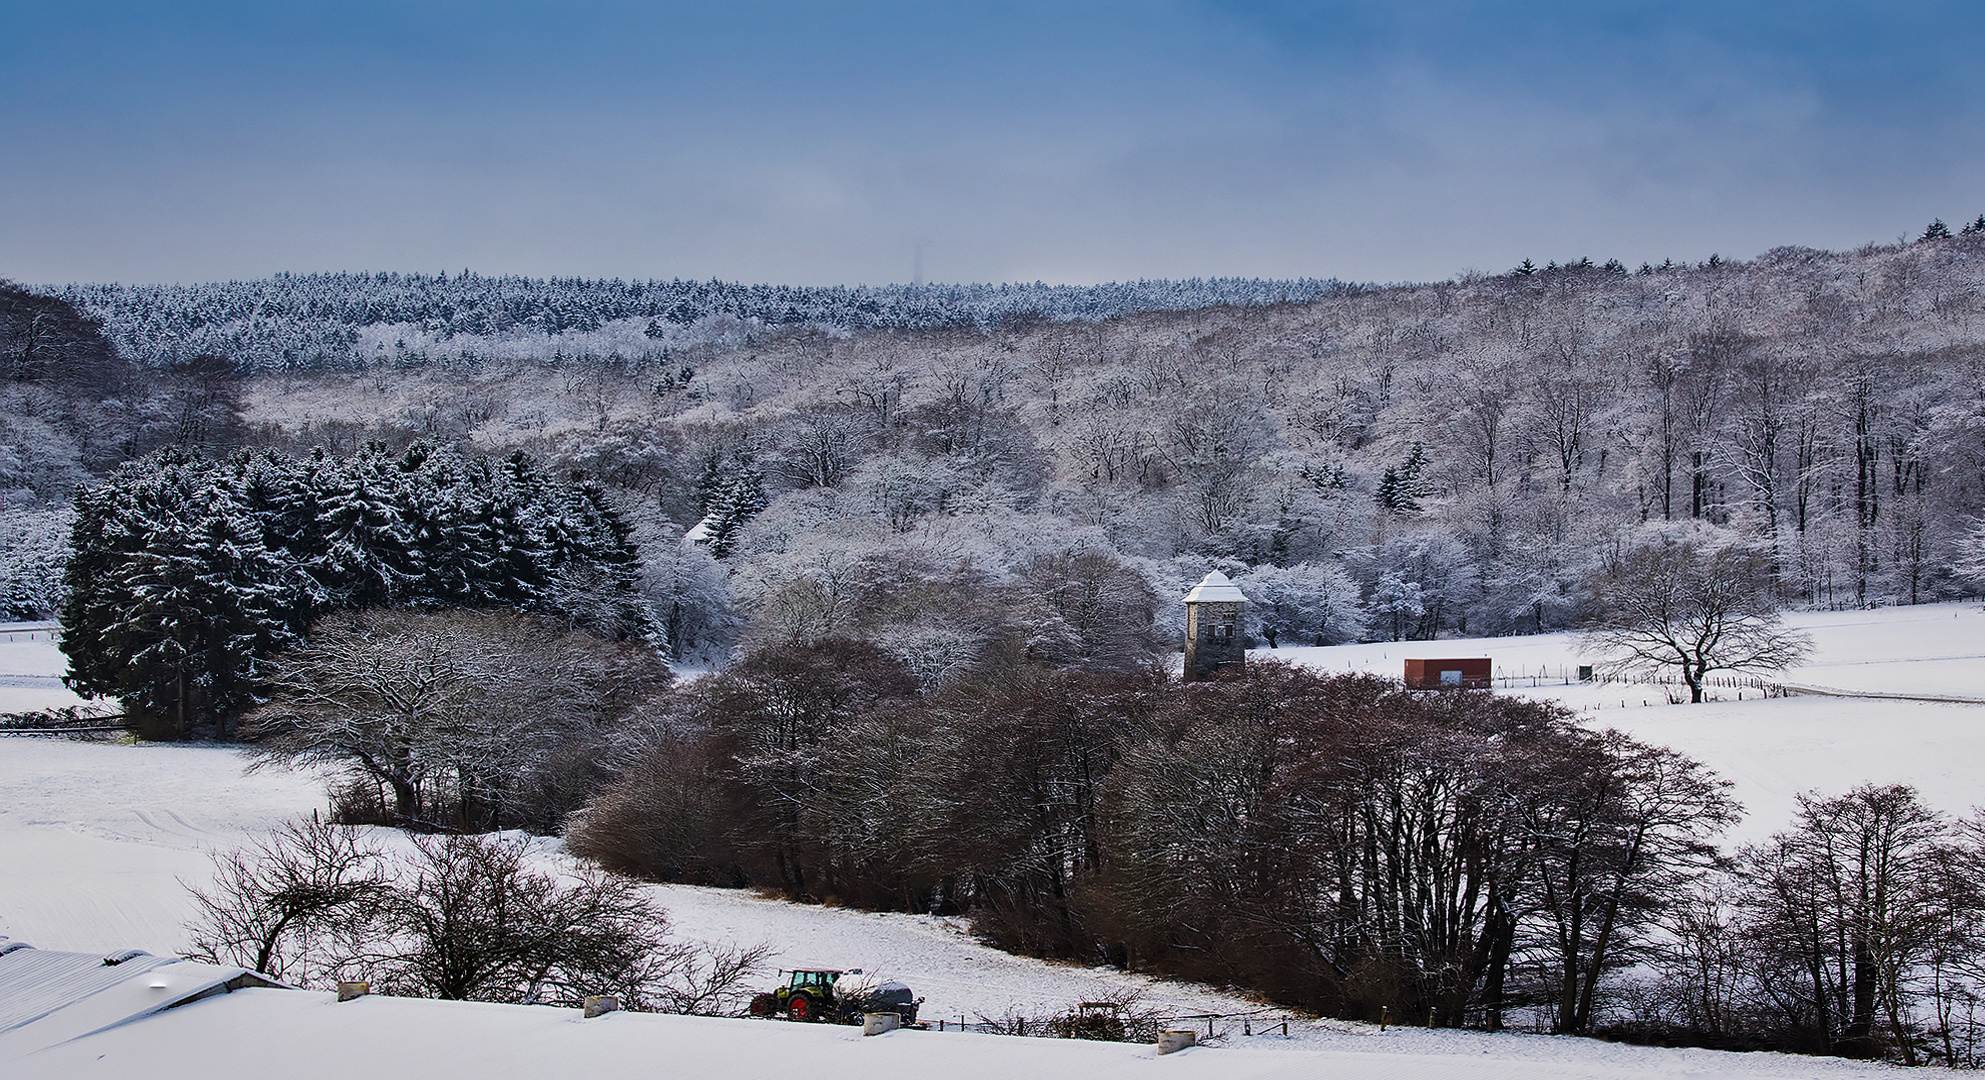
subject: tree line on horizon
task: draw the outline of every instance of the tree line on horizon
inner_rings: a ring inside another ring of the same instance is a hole
[[[1752,261],[1635,270],[1581,261],[1426,285],[1342,290],[1308,300],[969,327],[851,332],[821,323],[685,324],[623,320],[592,331],[517,331],[508,354],[468,329],[377,323],[363,370],[245,374],[245,357],[203,353],[163,372],[123,357],[102,324],[67,306],[74,339],[124,381],[50,379],[48,338],[10,329],[13,458],[1,454],[0,563],[17,618],[50,612],[67,491],[158,445],[348,455],[367,444],[448,446],[488,457],[524,453],[550,475],[584,474],[620,514],[641,550],[643,595],[668,624],[673,655],[711,662],[800,609],[856,635],[883,631],[859,600],[882,589],[1013,585],[1036,558],[1090,552],[1132,568],[1161,597],[1218,568],[1264,592],[1255,640],[1278,645],[1532,632],[1589,625],[1600,615],[1599,589],[1639,530],[1683,522],[1762,551],[1777,602],[1813,608],[1909,603],[1974,595],[1985,581],[1985,331],[1979,233],[1838,253],[1782,248]],[[354,276],[309,278],[311,304],[328,307]],[[676,542],[699,523],[711,528],[707,547]],[[1160,636],[1177,632],[1168,604],[1158,607]],[[924,631],[957,633],[933,610]],[[363,321],[362,292],[338,302]],[[289,325],[272,301],[265,325]]]

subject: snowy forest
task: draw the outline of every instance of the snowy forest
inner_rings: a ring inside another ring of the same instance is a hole
[[[1089,555],[1126,567],[1150,594],[1159,637],[1176,633],[1175,597],[1211,567],[1227,571],[1256,599],[1251,633],[1262,645],[1525,632],[1582,625],[1625,537],[1648,523],[1691,521],[1768,550],[1775,591],[1788,606],[1841,607],[1917,603],[1975,592],[1985,532],[1985,234],[1931,230],[1923,240],[1844,253],[1782,248],[1750,261],[1628,268],[1584,259],[1408,287],[1218,281],[1073,288],[913,286],[834,290],[455,277],[335,275],[187,287],[74,286],[64,290],[122,383],[111,393],[37,372],[51,348],[16,318],[6,323],[5,556],[16,614],[51,609],[46,545],[73,485],[161,445],[347,455],[374,441],[394,451],[419,443],[487,455],[525,454],[549,475],[578,475],[601,488],[641,544],[645,590],[675,656],[719,660],[742,639],[790,632],[796,618],[838,634],[916,633],[970,654],[975,633],[939,609],[881,611],[919,589],[1016,584],[1041,557]]]

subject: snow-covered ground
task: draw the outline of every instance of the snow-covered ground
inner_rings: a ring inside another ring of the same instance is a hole
[[[1807,661],[1773,680],[1853,690],[1985,698],[1985,609],[1976,604],[1938,604],[1867,611],[1790,613],[1785,622],[1809,634],[1815,646]],[[1408,657],[1491,657],[1498,679],[1536,677],[1540,690],[1577,708],[1639,707],[1642,700],[1665,704],[1661,688],[1576,683],[1577,666],[1597,662],[1579,633],[1563,632],[1519,637],[1449,639],[1250,651],[1250,657],[1274,657],[1336,671],[1367,671],[1398,678]],[[1738,691],[1717,689],[1716,694],[1730,698]]]
[[[92,744],[33,738],[0,738],[0,933],[46,947],[94,951],[136,947],[163,954],[183,947],[191,908],[183,884],[207,880],[209,851],[241,844],[273,823],[323,807],[322,787],[314,776],[278,771],[243,773],[244,759],[230,747]],[[1839,791],[1864,781],[1913,783],[1936,805],[1962,812],[1976,800],[1976,778],[1985,768],[1985,706],[1821,697],[1728,701],[1698,706],[1617,705],[1622,689],[1558,684],[1504,691],[1558,698],[1640,738],[1687,750],[1730,779],[1751,812],[1737,839],[1758,838],[1784,825],[1799,790]],[[861,967],[905,980],[927,997],[926,1018],[1033,1013],[1133,987],[1150,1007],[1177,1014],[1246,1012],[1259,1007],[1240,995],[1102,969],[1044,963],[1001,953],[976,943],[956,920],[789,905],[732,890],[661,886],[656,891],[683,938],[777,945],[780,964]],[[1391,1029],[1328,1021],[1295,1023],[1291,1037],[1234,1038],[1238,1046],[1321,1051],[1294,1059],[1219,1049],[1186,1055],[1219,1068],[1166,1059],[1164,1069],[1230,1077],[1356,1072],[1360,1075],[1521,1077],[1874,1076],[1886,1068],[1829,1060],[1628,1047],[1548,1037]],[[882,1073],[1078,1076],[1160,1066],[1126,1048],[1006,1049],[1016,1041],[956,1035],[861,1041],[843,1032],[746,1022],[686,1021],[640,1028],[643,1050],[627,1049],[625,1062],[722,1060],[726,1074],[758,1075],[748,1062],[807,1059],[863,1067],[864,1056],[910,1055]],[[1819,644],[1813,662],[1792,676],[1800,682],[1881,691],[1985,696],[1985,615],[1973,607],[1949,606],[1797,617]],[[1330,669],[1396,673],[1407,655],[1491,655],[1505,672],[1573,667],[1581,660],[1574,635],[1280,650],[1275,655]],[[255,1042],[235,1028],[257,1023],[249,1008],[218,1000],[174,1011],[176,1039]],[[62,658],[50,642],[0,640],[0,670],[26,678],[60,674]],[[487,1013],[464,1024],[545,1025],[545,1046],[572,1035],[552,1010]],[[130,1068],[164,1020],[130,1024],[107,1046]],[[319,1015],[286,998],[284,1020],[314,1039]],[[16,710],[35,688],[0,683],[0,711]],[[481,1075],[532,1075],[521,1058]],[[325,1074],[364,1071],[361,1061],[343,1055]],[[631,1017],[584,1029],[587,1038],[633,1024]],[[48,1057],[48,1076],[89,1063]],[[320,1029],[325,1040],[344,1038],[341,1019]],[[223,1061],[207,1061],[202,1075],[231,1075]],[[418,1027],[419,1011],[395,1013]]]
[[[57,638],[59,632],[52,623],[0,623],[0,714],[99,705],[103,711],[115,711],[108,703],[94,703],[77,695],[62,684],[61,676],[67,669],[66,658],[60,653]]]
[[[0,933],[48,948],[102,951],[121,946],[166,954],[185,946],[182,924],[194,911],[181,881],[207,881],[209,849],[237,846],[277,822],[310,813],[326,804],[321,783],[312,775],[276,770],[244,774],[241,754],[221,747],[153,744],[132,746],[21,737],[0,737]]]
[[[1352,1076],[1377,1080],[1689,1080],[1706,1077],[1797,1078],[1891,1076],[1891,1069],[1836,1060],[1615,1046],[1586,1040],[1409,1031],[1375,1032],[1326,1042],[1260,1039],[1157,1056],[1150,1046],[904,1030],[866,1039],[859,1029],[762,1021],[615,1013],[585,1020],[573,1009],[368,997],[342,1003],[325,993],[252,988],[193,1002],[10,1061],[0,1034],[0,1067],[17,1080],[152,1076],[206,1080],[415,1076],[434,1080],[646,1075],[749,1080],[788,1080],[795,1076],[856,1076],[876,1080],[1108,1080],[1162,1077],[1168,1080],[1310,1080]]]
[[[1958,815],[1985,801],[1978,778],[1985,773],[1985,706],[1898,700],[1813,696],[1764,699],[1757,690],[1717,689],[1718,702],[1670,705],[1662,686],[1577,683],[1577,666],[1594,662],[1578,634],[1560,633],[1520,637],[1382,643],[1253,651],[1251,657],[1274,657],[1331,671],[1368,671],[1398,678],[1407,657],[1491,657],[1499,677],[1519,677],[1517,687],[1496,691],[1557,700],[1588,715],[1591,723],[1686,752],[1729,780],[1748,814],[1728,839],[1737,842],[1759,841],[1789,824],[1800,792],[1840,793],[1862,783],[1907,783],[1919,788],[1928,804]],[[1862,691],[1985,698],[1985,609],[1973,605],[1946,604],[1868,611],[1793,614],[1787,621],[1811,634],[1816,648],[1808,662],[1785,674],[1782,681]],[[1535,686],[1522,685],[1521,676],[1537,676]]]

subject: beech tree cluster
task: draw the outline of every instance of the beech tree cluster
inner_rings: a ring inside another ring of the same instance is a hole
[[[671,880],[777,888],[792,896],[906,910],[970,911],[991,940],[1018,951],[1110,962],[1258,989],[1280,1000],[1341,1016],[1497,1028],[1511,1009],[1549,1002],[1558,1031],[1591,1031],[1611,973],[1644,957],[1658,918],[1714,860],[1713,835],[1735,815],[1722,783],[1682,755],[1584,729],[1556,707],[1481,694],[1412,695],[1383,680],[1256,663],[1237,679],[1188,686],[1148,672],[1026,666],[961,678],[925,692],[908,666],[876,648],[835,639],[762,651],[671,694],[668,720],[628,751],[617,774],[565,828],[570,848],[616,869]]]
[[[1854,1056],[1915,1064],[1985,1065],[1985,818],[1951,819],[1896,785],[1801,797],[1798,818],[1771,840],[1729,851],[1716,840],[1740,815],[1723,781],[1683,754],[1584,725],[1553,704],[1464,691],[1413,693],[1371,676],[1332,675],[1256,659],[1240,677],[1187,685],[1149,671],[1022,665],[960,677],[927,690],[903,662],[862,643],[832,639],[762,651],[668,695],[665,715],[623,743],[612,776],[564,827],[569,849],[619,871],[655,879],[770,889],[791,897],[884,909],[965,913],[992,943],[1023,953],[1105,963],[1241,987],[1334,1017],[1419,1025],[1540,1030],[1662,1043]]]

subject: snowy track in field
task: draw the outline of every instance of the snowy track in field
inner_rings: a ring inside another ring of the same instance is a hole
[[[314,776],[275,770],[244,775],[244,757],[225,747],[79,743],[57,739],[0,739],[0,913],[0,933],[47,947],[91,951],[130,946],[164,954],[184,947],[183,923],[193,912],[182,882],[205,882],[209,873],[208,851],[239,845],[281,820],[307,815],[324,804],[321,786]]]

